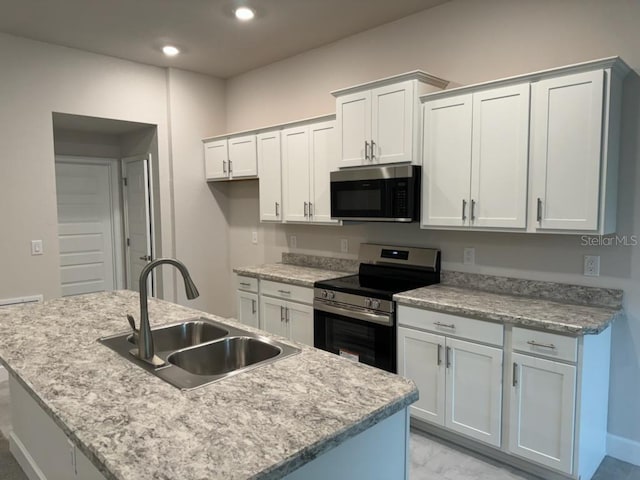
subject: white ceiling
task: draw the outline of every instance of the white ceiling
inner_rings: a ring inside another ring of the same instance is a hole
[[[443,3],[449,0],[0,0],[0,31],[20,36],[159,66],[171,66],[209,74],[222,78],[233,76]],[[234,5],[244,4],[256,9],[256,19],[242,24],[233,17]],[[168,59],[159,50],[167,42],[176,45],[184,52],[177,57]]]

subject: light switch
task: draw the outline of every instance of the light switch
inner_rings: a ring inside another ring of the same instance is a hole
[[[31,255],[42,255],[43,253],[43,241],[41,240],[32,240],[31,243]]]

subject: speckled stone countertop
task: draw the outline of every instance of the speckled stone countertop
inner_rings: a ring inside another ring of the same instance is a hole
[[[125,314],[138,312],[138,296],[135,292],[120,291],[55,299],[41,304],[0,309],[0,360],[41,406],[108,479],[131,480],[281,478],[319,455],[406,407],[418,398],[414,383],[399,377],[304,345],[301,353],[189,392],[181,391],[126,360],[96,341],[99,337],[127,331]],[[152,326],[203,316],[249,330],[255,330],[228,319],[224,319],[166,302],[151,299],[149,305]]]
[[[394,299],[400,304],[419,307],[452,314],[540,329],[575,335],[594,334],[600,333],[613,321],[621,310],[615,308],[564,303],[558,301],[500,293],[489,292],[440,284],[409,291],[394,295]]]
[[[320,268],[280,263],[274,264],[266,264],[257,266],[239,267],[233,270],[236,274],[268,280],[280,282],[307,287],[313,287],[315,282],[343,276],[351,274],[349,272],[330,270]]]

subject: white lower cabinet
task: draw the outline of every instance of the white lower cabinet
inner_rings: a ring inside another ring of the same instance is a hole
[[[258,294],[239,290],[237,293],[238,307],[237,305],[238,319],[241,323],[257,328],[259,328],[259,319],[258,300],[259,302]]]
[[[511,407],[509,451],[533,461],[568,473],[572,471],[576,385],[576,366],[516,353],[512,356],[513,366],[513,374],[510,401]]]
[[[261,316],[263,320],[262,324],[262,328],[269,332],[289,339],[298,342],[313,346],[313,307],[310,305],[306,305],[277,298],[265,296],[261,296],[260,301]]]

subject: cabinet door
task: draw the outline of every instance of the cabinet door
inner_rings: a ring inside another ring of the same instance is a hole
[[[529,111],[529,82],[522,85],[518,85],[494,89],[473,94],[471,199],[470,218],[473,226],[507,228],[526,228],[526,219],[528,164]]]
[[[338,136],[339,166],[344,167],[364,165],[370,163],[369,159],[371,134],[371,91],[368,90],[338,97],[336,101],[336,113]]]
[[[414,81],[408,81],[373,89],[371,95],[372,127],[371,135],[372,144],[370,152],[371,162],[377,164],[404,162],[410,162],[416,160],[413,156],[414,102],[415,104]]]
[[[598,229],[598,216],[604,83],[604,71],[594,71],[545,80],[533,84],[532,115],[532,159],[534,171],[533,184],[533,204],[530,212],[537,220],[537,228],[551,230],[555,229],[588,231]]]
[[[309,184],[310,170],[309,126],[303,126],[286,129],[282,131],[282,151],[284,220],[292,222],[308,222],[308,205],[310,197],[310,189]]]
[[[229,139],[229,171],[232,178],[257,176],[256,135],[246,135],[248,136],[234,137]]]
[[[227,139],[209,142],[204,143],[205,170],[206,180],[227,179],[228,177],[228,162]]]
[[[337,169],[337,153],[335,131],[335,121],[330,121],[310,125],[309,129],[311,168],[311,204],[309,208],[309,216],[312,221],[318,223],[336,223],[339,221],[331,219],[330,205],[331,201],[330,194],[330,172]]]
[[[287,335],[285,319],[286,301],[274,298],[264,296],[260,296],[260,318],[261,328],[273,334],[286,337]]]
[[[423,135],[424,145],[423,172],[422,226],[468,226],[471,166],[472,96],[468,94],[455,97],[429,101],[424,104],[424,131]]]
[[[238,319],[240,322],[259,329],[258,299],[258,295],[255,293],[240,291],[237,292],[237,296],[238,306],[237,304]]]
[[[259,179],[259,194],[260,216],[260,221],[279,222],[282,220],[282,201],[281,152],[280,131],[275,131],[257,135],[257,148]]]
[[[286,320],[288,331],[287,337],[294,341],[306,344],[313,347],[314,343],[313,307],[309,305],[300,304],[293,302],[287,303]]]
[[[445,424],[448,428],[499,448],[501,439],[502,375],[502,349],[490,347],[455,339],[447,338],[446,359],[447,364],[446,385],[446,419]]]
[[[572,473],[576,380],[576,367],[571,365],[514,353],[512,357],[514,363],[510,403],[510,422],[509,451],[527,459],[564,472],[568,474]]]
[[[445,368],[444,359],[445,337],[402,327],[398,327],[398,373],[404,377],[409,378],[415,382],[419,391],[419,399],[410,408],[411,416],[440,425],[444,425],[445,417]]]

